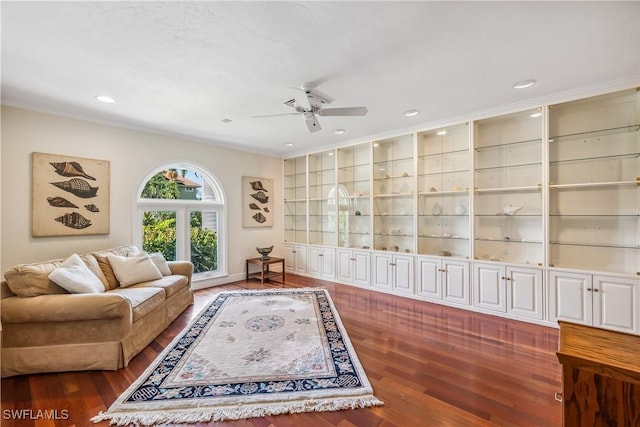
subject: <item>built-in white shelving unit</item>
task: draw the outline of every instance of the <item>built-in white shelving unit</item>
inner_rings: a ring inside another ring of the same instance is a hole
[[[423,254],[458,257],[468,259],[470,255],[470,235],[469,214],[470,210],[469,189],[470,184],[469,161],[469,125],[464,124],[422,132],[417,134],[418,156],[418,253]]]
[[[306,156],[301,156],[290,159],[285,159],[283,164],[284,172],[283,186],[284,194],[284,242],[307,243],[307,211]]]
[[[284,235],[287,270],[385,292],[553,326],[559,319],[640,335],[640,92],[634,89],[526,110],[359,144],[284,160]]]
[[[475,122],[474,139],[475,232],[474,259],[538,265],[542,266],[544,261],[543,244],[544,237],[543,224],[543,197],[542,192],[543,178],[542,155],[543,116],[540,109],[526,111],[482,120]]]
[[[374,142],[372,146],[373,152],[373,185],[374,249],[379,250],[386,250],[396,252],[413,253],[415,244],[414,209],[415,183],[415,163],[413,135],[404,135],[399,137]]]

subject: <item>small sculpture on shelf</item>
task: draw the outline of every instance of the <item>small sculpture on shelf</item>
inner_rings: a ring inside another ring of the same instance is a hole
[[[266,260],[270,260],[269,254],[270,254],[274,247],[273,245],[271,246],[262,248],[256,247],[256,249],[261,256],[261,260],[266,261]]]
[[[495,215],[503,215],[512,216],[522,209],[522,206],[518,207],[509,204],[504,207],[504,209],[500,212]]]

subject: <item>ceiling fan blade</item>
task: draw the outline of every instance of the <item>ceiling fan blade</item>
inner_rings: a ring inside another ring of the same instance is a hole
[[[305,112],[303,115],[305,119],[305,121],[309,130],[309,132],[316,132],[322,129],[316,117],[313,113],[309,112]]]
[[[368,111],[366,107],[346,107],[344,108],[335,108],[323,109],[317,112],[320,116],[362,116],[366,115]]]
[[[333,100],[327,96],[318,92],[314,90],[308,89],[310,90],[304,90],[309,103],[312,108],[319,109],[321,108],[322,104],[330,104]]]
[[[279,114],[261,115],[252,116],[252,118],[260,118],[269,117],[286,116],[295,115],[299,115],[299,113],[283,113]]]

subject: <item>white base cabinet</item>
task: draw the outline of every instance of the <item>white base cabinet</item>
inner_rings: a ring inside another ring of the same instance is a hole
[[[305,274],[307,270],[306,261],[307,250],[307,246],[303,244],[284,244],[285,254],[285,270],[288,272],[300,274]]]
[[[418,274],[417,283],[416,295],[424,297],[433,300],[441,300],[456,304],[469,305],[470,299],[469,262],[447,259],[442,259],[427,257],[417,257],[416,260],[417,265],[416,269]]]
[[[413,294],[414,284],[414,269],[413,256],[409,255],[396,255],[386,252],[373,252],[372,259],[372,287],[395,292],[399,294]]]
[[[309,246],[307,249],[307,273],[319,277],[326,279],[335,279],[335,249],[333,248],[314,246]]]
[[[505,313],[515,316],[543,320],[543,278],[542,271],[538,269],[490,264],[474,263],[474,298],[473,305],[478,308]]]
[[[639,280],[619,277],[614,277],[557,271],[549,271],[549,320],[554,322],[558,320],[562,320],[606,329],[635,334],[640,331],[638,322],[639,294],[638,290]]]
[[[336,276],[337,280],[362,286],[369,287],[371,284],[370,274],[371,270],[370,251],[359,251],[341,248],[336,250]]]

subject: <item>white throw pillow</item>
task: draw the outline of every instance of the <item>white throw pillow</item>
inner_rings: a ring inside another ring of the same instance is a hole
[[[173,274],[170,268],[168,263],[162,253],[158,252],[149,254],[149,256],[163,276],[168,276]]]
[[[126,257],[114,255],[107,255],[107,259],[111,266],[118,281],[122,287],[126,287],[138,283],[162,278],[162,274],[148,255],[144,256],[140,256]]]
[[[132,253],[127,256],[132,257],[142,257],[147,256],[151,259],[163,276],[168,276],[173,274],[167,262],[162,253],[158,252],[153,253],[149,254],[146,252],[142,252],[138,253]]]
[[[105,289],[103,284],[100,280],[87,266],[77,254],[73,254],[49,274],[48,278],[61,287],[71,293],[103,293]]]

